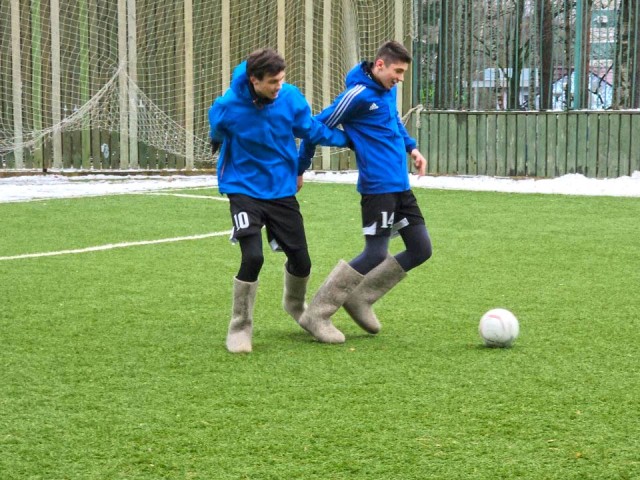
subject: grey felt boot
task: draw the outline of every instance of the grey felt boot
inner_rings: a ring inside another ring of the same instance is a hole
[[[282,303],[284,310],[298,322],[300,317],[306,308],[305,298],[309,276],[305,277],[298,277],[291,274],[287,271],[285,266],[284,271],[284,287]]]
[[[226,342],[226,346],[229,352],[235,353],[252,352],[253,309],[258,285],[258,281],[252,282],[245,282],[234,278],[232,317],[229,326]]]
[[[344,343],[345,339],[344,334],[333,325],[330,318],[340,307],[362,280],[364,276],[352,268],[347,262],[341,260],[332,271],[318,291],[299,320],[299,324],[319,341],[325,343]]]
[[[378,333],[381,329],[381,325],[373,310],[372,305],[389,291],[408,275],[392,255],[388,255],[386,259],[365,275],[364,279],[346,300],[343,306],[346,311],[359,326],[366,331],[372,334]]]

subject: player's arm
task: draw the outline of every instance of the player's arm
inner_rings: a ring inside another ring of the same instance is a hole
[[[365,88],[360,86],[346,90],[338,95],[332,104],[312,118],[324,124],[331,128],[335,128],[350,119],[358,111],[359,105],[357,95]],[[312,138],[304,138],[300,146],[299,153],[299,167],[298,172],[300,176],[310,165],[318,142],[314,142]],[[348,147],[353,148],[350,138]]]
[[[399,114],[397,115],[398,129],[403,137],[406,151],[410,154],[416,168],[419,176],[425,175],[427,166],[427,161],[425,158],[417,148],[417,141],[411,137],[405,127],[401,119]]]
[[[326,125],[311,115],[311,110],[307,102],[303,99],[304,104],[300,106],[296,116],[296,119],[293,131],[295,136],[316,145],[343,147],[349,146],[349,140],[345,132],[337,128],[330,128]]]
[[[218,98],[209,109],[208,116],[210,127],[209,137],[212,149],[213,155],[224,141],[224,114],[226,110],[222,103]]]
[[[305,99],[304,104],[300,109],[296,118],[296,124],[294,128],[294,132],[295,136],[302,139],[301,145],[299,151],[299,156],[298,175],[301,176],[310,165],[315,152],[316,145],[343,147],[348,147],[351,143],[349,138],[344,131],[336,127],[331,128],[322,121],[324,112],[314,117],[311,116],[311,111]]]

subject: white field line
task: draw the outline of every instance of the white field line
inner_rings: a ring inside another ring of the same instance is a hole
[[[215,232],[204,234],[190,236],[169,238],[163,239],[145,241],[131,242],[126,242],[83,248],[84,249],[66,250],[26,254],[11,256],[0,257],[0,261],[55,256],[71,254],[78,254],[90,252],[110,250],[113,249],[156,244],[169,243],[191,240],[196,240],[227,235],[231,235],[231,231]]]
[[[228,198],[224,197],[215,197],[203,195],[182,194],[176,193],[170,193],[142,192],[139,194],[143,195],[166,196],[171,196],[189,198],[193,198],[213,200],[220,201],[228,202]]]

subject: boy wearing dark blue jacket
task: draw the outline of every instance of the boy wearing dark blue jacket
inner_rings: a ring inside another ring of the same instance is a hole
[[[422,214],[409,184],[407,153],[411,156],[420,176],[425,174],[426,161],[407,132],[398,114],[396,99],[398,82],[403,81],[412,57],[403,45],[395,41],[387,41],[380,47],[373,62],[363,62],[352,69],[346,76],[347,89],[338,96],[332,104],[315,117],[329,127],[341,125],[352,141],[359,173],[357,187],[361,197],[362,222],[365,245],[363,252],[348,263],[341,260],[328,277],[299,319],[299,324],[320,341],[328,343],[343,343],[346,337],[331,323],[331,317],[342,305],[359,326],[369,333],[376,334],[381,326],[371,306],[406,276],[406,272],[428,260],[432,252],[431,242]],[[300,174],[310,165],[316,145],[311,140],[302,142],[300,150]],[[388,254],[389,239],[396,233],[402,237],[406,250],[395,256]]]
[[[298,154],[295,138],[300,138],[315,144],[344,147],[349,145],[348,137],[340,129],[328,127],[313,118],[307,101],[296,87],[284,82],[286,65],[284,59],[273,49],[261,49],[253,53],[234,70],[230,88],[209,108],[210,138],[214,149],[220,148],[217,169],[219,192],[228,195],[233,226],[232,241],[240,243],[241,253],[241,266],[234,280],[232,315],[226,341],[229,352],[250,352],[252,348],[253,308],[258,284],[258,276],[264,262],[261,229],[265,227],[272,248],[283,250],[287,257],[284,274],[283,307],[297,322],[305,307],[306,287],[311,267],[303,221],[295,195],[302,183],[302,177],[298,175]]]

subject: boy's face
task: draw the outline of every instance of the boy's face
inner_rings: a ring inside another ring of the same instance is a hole
[[[265,74],[261,81],[254,76],[250,76],[250,80],[257,94],[270,100],[274,100],[278,95],[284,82],[285,76],[285,72],[284,70],[275,75]]]
[[[404,81],[404,76],[409,66],[409,64],[405,62],[391,63],[387,66],[384,61],[385,60],[379,59],[375,61],[372,71],[374,76],[385,88],[390,89],[399,82]]]

